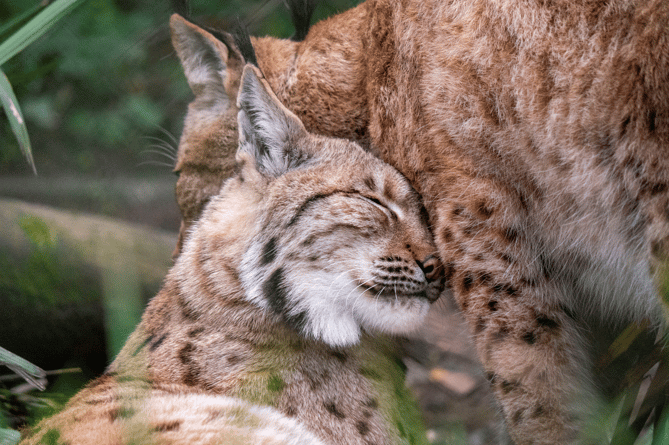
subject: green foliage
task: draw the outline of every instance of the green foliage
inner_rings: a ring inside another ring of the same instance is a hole
[[[62,171],[100,175],[125,173],[147,163],[147,137],[165,138],[159,127],[174,135],[179,135],[187,104],[191,96],[176,55],[172,51],[167,23],[171,13],[170,2],[157,2],[150,0],[87,0],[43,36],[35,41],[3,66],[21,106],[32,144],[32,150],[41,173],[48,175]],[[247,22],[252,34],[290,37],[294,32],[282,0],[230,0],[215,2],[207,0],[191,0],[192,17],[212,26],[230,27],[237,15]],[[0,174],[25,171],[25,162],[16,149],[16,139],[11,136],[7,120],[0,119],[0,144],[7,150],[0,150]],[[20,15],[29,13],[35,4],[21,0],[6,0],[5,8],[0,7],[0,23],[16,21]],[[315,13],[314,22],[359,3],[352,0],[321,1]],[[152,172],[146,165],[138,174]]]
[[[0,428],[0,445],[13,445],[18,443],[21,437],[19,432],[14,430],[4,428]]]
[[[35,173],[36,173],[30,142],[25,123],[18,101],[14,93],[10,83],[4,72],[0,69],[0,101],[7,117],[13,132],[16,137],[22,152]]]
[[[38,380],[46,376],[45,371],[24,359],[1,347],[0,348],[0,365],[4,365],[36,387],[43,390],[45,388],[43,383]]]
[[[19,226],[25,235],[36,248],[41,249],[55,248],[57,244],[57,236],[49,228],[47,224],[40,218],[26,215],[21,218],[19,222]]]
[[[52,165],[59,165],[67,171],[94,172],[106,167],[111,169],[134,168],[141,159],[140,154],[147,142],[140,138],[156,133],[169,117],[176,123],[186,108],[168,106],[169,102],[176,100],[186,103],[188,95],[187,85],[171,81],[180,75],[177,59],[169,57],[171,51],[167,26],[169,12],[166,3],[162,11],[150,1],[116,3],[110,0],[89,0],[46,36],[38,40],[6,64],[6,72],[24,109],[38,163],[48,173],[53,171]],[[17,170],[17,158],[2,152],[0,170]],[[165,95],[165,85],[178,85]],[[3,135],[5,144],[10,146],[14,143]],[[167,59],[162,65],[159,58]]]
[[[15,428],[22,424],[28,423],[32,424],[42,418],[57,412],[66,403],[67,399],[63,394],[51,392],[40,392],[35,395],[23,392],[17,393],[0,386],[0,428]]]
[[[22,390],[8,390],[0,381],[0,445],[12,445],[20,441],[20,433],[13,428],[29,422],[34,422],[43,417],[51,414],[62,407],[67,398],[63,394],[57,393],[41,393],[36,396]],[[39,381],[35,379],[43,379],[47,375],[42,369],[4,349],[0,347],[0,365],[5,365],[15,372],[19,377],[24,379],[35,387],[44,390],[43,380]],[[3,376],[3,380],[11,379],[11,376]]]
[[[652,445],[664,445],[669,443],[669,406],[665,405],[660,414],[659,419],[653,432]]]
[[[26,257],[22,259],[14,258],[10,255],[0,252],[0,268],[4,271],[0,276],[0,292],[7,298],[11,299],[16,298],[20,299],[22,304],[33,307],[48,308],[60,305],[86,301],[91,294],[86,291],[89,286],[85,286],[82,271],[75,270],[63,266],[63,257],[64,251],[60,249],[57,237],[44,221],[34,216],[25,216],[19,222],[23,234],[30,242],[31,248]],[[69,257],[77,254],[73,252],[66,252]]]
[[[35,4],[19,14],[16,15],[2,25],[0,27],[0,41],[4,42],[8,39],[23,25],[45,7],[45,4],[40,2]]]
[[[4,39],[0,47],[0,66],[17,54],[46,32],[84,0],[58,0],[40,10],[43,5],[39,4],[34,5],[8,22],[0,28],[0,36]],[[4,73],[0,69],[0,100],[13,132],[17,139],[21,150],[35,173],[36,171],[26,125],[17,99],[13,91],[11,84]],[[15,31],[13,30],[31,17],[33,18]],[[9,32],[13,33],[6,37]]]
[[[144,305],[141,286],[137,270],[120,262],[107,262],[102,274],[104,314],[107,342],[107,349],[110,356],[115,356],[120,352],[128,337],[140,321]]]
[[[80,4],[84,0],[57,0],[50,4],[37,14],[27,23],[15,32],[0,45],[0,66],[8,60],[13,57],[45,33],[65,16]],[[14,22],[22,21],[24,17],[31,14],[39,8],[33,5],[32,7],[14,19]],[[13,23],[11,22],[6,25],[7,30],[13,28]]]

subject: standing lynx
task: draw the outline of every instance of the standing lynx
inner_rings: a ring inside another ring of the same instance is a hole
[[[61,413],[40,423],[22,444],[61,443],[73,445],[162,444],[372,445],[425,443],[417,408],[403,383],[403,371],[390,338],[379,333],[403,334],[416,329],[442,288],[441,268],[417,193],[396,170],[365,152],[356,143],[308,134],[299,119],[283,107],[250,65],[243,72],[239,103],[240,146],[237,155],[237,172],[209,203],[187,240],[160,293],[149,303],[141,322],[107,372],[75,396]]]
[[[664,323],[661,298],[669,289],[669,4],[664,0],[451,0],[369,0],[355,8],[313,26],[302,43],[265,37],[253,40],[259,64],[280,99],[315,133],[354,139],[402,172],[423,197],[450,288],[471,328],[478,354],[499,402],[511,437],[517,443],[573,443],[581,436],[585,416],[593,412],[604,385],[594,367],[604,348],[601,338],[614,338],[628,322],[648,322],[654,329]],[[191,209],[208,197],[185,192],[208,180],[197,171],[209,165],[214,179],[223,176],[228,127],[220,124],[234,108],[226,99],[235,92],[241,55],[222,33],[209,33],[176,17],[172,19],[173,41],[195,95],[182,136],[177,170],[182,172],[176,192],[182,209]],[[184,217],[186,227],[196,211]]]

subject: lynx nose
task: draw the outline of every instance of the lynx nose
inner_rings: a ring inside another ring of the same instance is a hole
[[[423,261],[416,260],[416,262],[422,271],[428,281],[433,281],[439,278],[440,271],[441,265],[439,259],[432,255],[428,255]]]

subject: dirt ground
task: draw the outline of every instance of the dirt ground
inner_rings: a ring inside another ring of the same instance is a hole
[[[468,444],[472,445],[498,443],[499,427],[500,423],[489,386],[475,352],[468,328],[451,295],[442,295],[441,299],[435,303],[426,320],[423,328],[411,339],[405,342],[407,373],[407,384],[414,392],[421,407],[431,443],[438,444]]]

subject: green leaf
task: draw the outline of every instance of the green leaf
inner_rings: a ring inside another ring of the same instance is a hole
[[[0,428],[0,445],[14,445],[18,443],[21,437],[20,433],[18,431],[10,429]]]
[[[44,388],[44,384],[38,380],[45,377],[46,375],[45,371],[35,365],[5,349],[0,346],[0,365],[4,365],[10,368],[14,372],[22,377],[27,381],[43,391]]]
[[[18,101],[15,95],[8,78],[0,68],[0,101],[9,120],[12,130],[18,141],[21,150],[26,158],[34,173],[36,174],[36,170],[32,154],[30,142],[24,119],[19,106]]]
[[[57,0],[47,7],[0,45],[0,66],[49,30],[56,23],[75,8],[86,0]]]
[[[47,6],[48,2],[40,2],[31,7],[25,11],[17,15],[1,26],[0,27],[0,39],[4,40],[9,33],[16,28],[23,24],[28,20],[34,16],[42,9]]]
[[[663,445],[669,443],[669,407],[665,406],[663,409],[657,422],[653,434],[653,440],[652,445]]]

